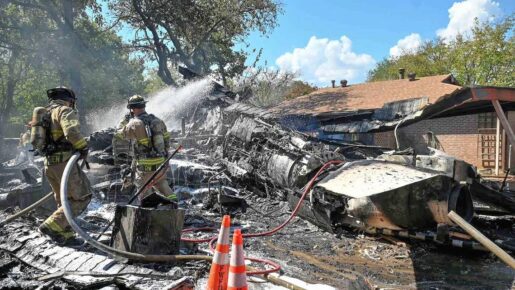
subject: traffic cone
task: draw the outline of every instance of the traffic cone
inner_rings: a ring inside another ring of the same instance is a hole
[[[234,231],[232,246],[230,262],[228,282],[228,286],[227,290],[248,290],[245,261],[244,258],[243,243],[243,239],[240,228]]]
[[[230,224],[230,215],[224,215],[218,238],[216,247],[211,266],[209,278],[207,285],[207,290],[226,290],[228,281],[229,253],[229,246]]]

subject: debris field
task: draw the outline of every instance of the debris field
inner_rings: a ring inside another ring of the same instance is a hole
[[[449,211],[454,211],[507,252],[513,254],[515,247],[515,193],[481,177],[471,165],[435,149],[429,155],[418,155],[409,150],[400,152],[354,143],[327,141],[281,126],[268,111],[240,102],[237,96],[216,84],[210,95],[176,116],[183,123],[180,129],[171,132],[177,148],[180,144],[183,148],[169,163],[168,180],[179,197],[178,207],[185,213],[182,238],[178,252],[182,255],[211,255],[210,243],[217,234],[223,215],[231,215],[231,229],[242,229],[245,255],[262,261],[250,260],[247,270],[271,270],[274,264],[280,265],[280,271],[273,274],[249,275],[250,289],[509,289],[514,287],[515,272],[446,216]],[[208,261],[179,261],[168,263],[143,263],[107,254],[87,244],[77,248],[60,247],[36,230],[55,204],[47,202],[30,214],[0,226],[0,289],[204,289],[211,265]],[[134,192],[134,187],[124,185],[123,169],[130,156],[130,148],[112,144],[113,128],[93,133],[89,138],[91,167],[86,171],[95,195],[87,210],[76,219],[79,225],[103,244],[112,244],[118,228],[107,227],[114,218],[117,206],[125,205]],[[36,158],[34,163],[5,162],[0,170],[0,221],[31,204],[51,191],[41,173],[41,158]],[[147,207],[157,209],[164,204],[157,202]]]

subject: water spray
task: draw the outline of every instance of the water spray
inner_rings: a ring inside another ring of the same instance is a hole
[[[164,121],[169,129],[180,129],[180,120],[183,115],[193,110],[201,100],[205,99],[211,92],[213,88],[213,81],[209,78],[204,78],[200,80],[190,82],[186,85],[180,88],[168,87],[149,95],[147,99],[146,110]],[[116,103],[109,107],[98,109],[89,113],[86,118],[93,131],[101,130],[107,127],[115,127],[123,117],[127,110],[127,102],[124,100]]]

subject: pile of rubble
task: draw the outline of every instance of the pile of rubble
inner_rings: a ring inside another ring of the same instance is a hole
[[[483,180],[469,164],[435,150],[429,155],[416,155],[411,152],[396,152],[373,146],[321,140],[280,126],[268,112],[237,101],[237,96],[215,85],[212,95],[199,103],[193,113],[185,118],[183,130],[172,133],[175,141],[185,147],[170,163],[168,179],[180,198],[179,207],[186,211],[185,229],[217,228],[224,213],[233,216],[233,227],[241,228],[244,233],[263,233],[275,228],[290,216],[292,211],[297,214],[286,227],[274,234],[245,240],[245,249],[248,256],[271,259],[281,265],[287,281],[299,289],[438,288],[450,284],[470,287],[506,289],[512,287],[515,272],[488,254],[483,247],[455,225],[446,215],[452,210],[474,225],[508,252],[515,249],[514,207],[515,193]],[[70,288],[135,289],[187,289],[196,286],[202,289],[209,271],[209,263],[196,261],[171,264],[137,263],[111,257],[87,245],[79,249],[61,248],[36,232],[36,226],[44,215],[35,214],[0,227],[0,245],[3,255],[0,261],[0,284],[0,288],[51,289],[63,286]],[[112,128],[91,135],[91,168],[87,173],[96,194],[87,211],[78,218],[79,224],[102,242],[109,243],[112,239],[110,230],[101,234],[113,218],[116,205],[126,203],[133,189],[123,185],[119,154],[128,157],[131,153],[112,147]],[[49,191],[38,165],[23,164],[14,166],[5,165],[0,171],[1,184],[0,207],[6,209],[1,215],[1,221],[16,207],[24,208]],[[180,254],[210,253],[208,245],[182,242]],[[261,277],[251,278],[253,290],[274,288]],[[183,237],[209,240],[213,232],[189,231]],[[263,264],[251,264],[252,268],[262,268]],[[468,248],[456,252],[453,247]]]

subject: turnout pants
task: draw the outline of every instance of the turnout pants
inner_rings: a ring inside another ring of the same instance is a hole
[[[162,170],[156,177],[157,182],[154,184],[153,189],[159,193],[171,199],[175,199],[176,197],[173,191],[170,187],[168,183],[166,178],[169,168],[165,169],[167,170]],[[155,171],[143,171],[136,169],[135,183],[138,189],[139,190],[146,182],[152,175]],[[151,194],[151,191],[149,187],[148,189],[142,192],[138,197],[140,203],[142,199]]]
[[[45,173],[54,193],[54,197],[58,207],[58,209],[48,218],[44,222],[41,226],[45,226],[57,235],[59,235],[66,239],[72,237],[74,234],[66,219],[63,208],[61,204],[60,191],[60,185],[64,169],[67,163],[68,162],[62,162],[57,164],[45,166]],[[72,170],[68,182],[68,199],[74,216],[77,216],[85,210],[91,199],[90,184],[84,172],[76,164]]]

